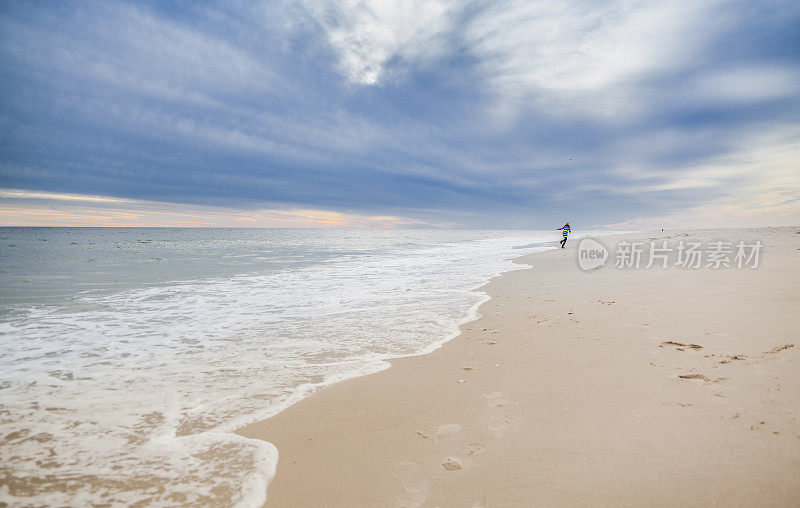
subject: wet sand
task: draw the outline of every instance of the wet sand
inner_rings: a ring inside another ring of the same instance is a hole
[[[761,240],[764,244],[758,269],[600,269],[585,273],[576,266],[576,240],[564,248],[517,259],[532,268],[503,274],[482,288],[492,297],[480,308],[481,318],[462,326],[462,334],[429,355],[393,360],[389,370],[329,386],[267,421],[248,426],[239,433],[273,442],[281,453],[276,475],[269,487],[267,506],[482,506],[649,505],[800,506],[800,228],[643,233],[630,238],[679,240],[686,234],[699,239]]]

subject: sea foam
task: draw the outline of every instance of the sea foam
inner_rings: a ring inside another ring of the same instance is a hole
[[[499,233],[454,241],[427,241],[395,242],[390,249],[364,249],[325,256],[308,262],[259,270],[257,261],[242,266],[241,273],[126,286],[123,290],[79,292],[60,305],[49,301],[8,312],[0,323],[2,458],[3,485],[0,498],[11,504],[128,504],[191,505],[215,504],[259,506],[262,502],[279,458],[273,445],[231,433],[246,424],[272,416],[322,386],[389,367],[386,358],[428,353],[457,334],[459,325],[477,316],[477,307],[489,297],[474,290],[499,273],[521,267],[509,261],[513,257],[546,249],[539,242],[557,239],[554,233],[534,232],[524,236]],[[280,253],[291,262],[291,250]]]

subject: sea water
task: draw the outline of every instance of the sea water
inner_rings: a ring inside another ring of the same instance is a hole
[[[169,229],[153,228],[0,228],[0,500],[13,505],[261,505],[278,460],[277,450],[269,443],[244,438],[231,432],[251,422],[270,417],[310,393],[333,382],[387,368],[386,358],[426,353],[456,335],[460,324],[476,317],[477,306],[489,297],[475,290],[495,275],[520,267],[509,260],[520,255],[547,249],[543,243],[560,239],[559,231]]]

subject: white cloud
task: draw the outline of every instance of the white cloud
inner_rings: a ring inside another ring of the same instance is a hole
[[[305,3],[308,11],[324,31],[331,46],[338,54],[340,69],[351,82],[366,85],[376,85],[383,79],[390,61],[397,58],[417,65],[431,61],[445,52],[447,45],[447,36],[452,28],[453,1],[443,0],[411,0],[403,1],[381,0],[342,0],[330,2],[309,1]]]
[[[476,59],[476,66],[485,81],[497,112],[514,116],[519,107],[531,103],[544,110],[557,113],[561,110],[576,111],[607,116],[634,111],[636,106],[635,85],[643,79],[690,66],[700,58],[705,41],[715,35],[718,1],[675,0],[670,2],[652,2],[633,0],[585,3],[550,0],[512,0],[485,5],[479,2],[364,0],[309,2],[309,11],[324,31],[331,46],[337,54],[342,72],[351,82],[366,85],[380,84],[394,58],[415,66],[428,63],[457,49],[464,50]]]
[[[575,2],[547,1],[532,2],[522,0],[497,4],[471,22],[464,37],[471,52],[478,57],[484,74],[497,95],[498,107],[513,110],[529,102],[546,111],[591,113],[606,116],[636,113],[638,97],[636,87],[644,79],[690,66],[701,54],[704,40],[715,33],[709,14],[716,3],[679,0],[669,2],[617,1],[591,4]]]
[[[63,201],[72,201],[98,203],[129,203],[133,202],[132,200],[121,198],[99,196],[70,194],[10,189],[0,189],[0,199],[17,199],[40,200]]]

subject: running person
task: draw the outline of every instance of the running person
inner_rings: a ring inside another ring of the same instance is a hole
[[[569,223],[566,223],[563,227],[559,228],[558,229],[558,230],[562,230],[563,238],[561,242],[560,242],[562,250],[564,248],[567,240],[568,235],[571,231],[571,229]]]

